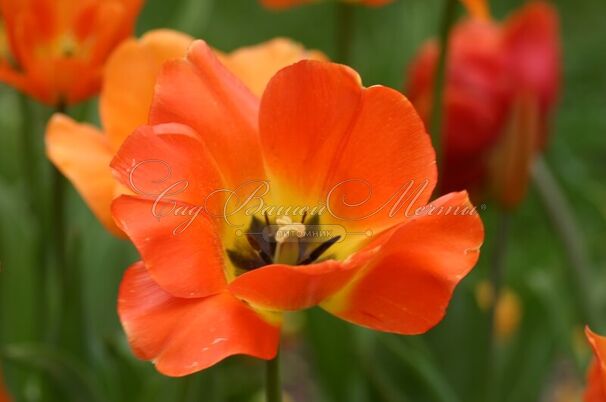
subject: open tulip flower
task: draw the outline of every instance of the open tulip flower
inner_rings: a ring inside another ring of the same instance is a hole
[[[0,35],[6,40],[0,40],[0,80],[44,103],[54,106],[77,103],[97,94],[100,88],[103,65],[114,48],[131,34],[143,0],[0,0]]]
[[[441,190],[445,192],[469,188],[478,198],[492,197],[506,208],[514,207],[525,196],[531,162],[536,154],[544,148],[547,140],[549,114],[557,99],[560,73],[560,61],[558,17],[553,7],[543,2],[530,2],[501,24],[490,19],[482,2],[467,0],[467,5],[475,16],[455,25],[451,38],[444,96],[445,125],[443,178]],[[408,94],[425,121],[429,121],[432,107],[433,79],[439,52],[435,41],[424,46],[410,69]]]
[[[231,73],[204,42],[198,41],[191,47],[185,59],[168,62],[159,75],[147,125],[141,127],[128,137],[111,163],[115,177],[135,194],[118,197],[112,205],[113,218],[139,250],[142,261],[128,268],[120,288],[118,307],[120,318],[136,356],[154,362],[161,373],[176,377],[202,370],[233,354],[242,354],[272,360],[277,354],[282,313],[319,305],[331,314],[357,325],[398,334],[422,334],[442,320],[456,284],[475,266],[483,238],[483,225],[465,192],[451,193],[427,205],[437,178],[435,154],[420,118],[402,93],[382,86],[362,87],[359,76],[348,67],[323,61],[304,60],[280,70],[268,83],[261,100]]]
[[[47,156],[55,165],[74,185],[101,223],[111,232],[118,235],[124,235],[116,226],[111,216],[110,205],[115,197],[128,190],[114,182],[109,165],[111,160],[127,136],[139,126],[146,123],[157,76],[164,62],[184,56],[193,39],[185,34],[168,30],[156,30],[144,35],[140,40],[130,39],[119,46],[108,60],[100,100],[100,112],[104,132],[88,124],[81,124],[62,114],[55,114],[47,126],[46,139]],[[262,44],[240,49],[230,54],[220,56],[225,63],[254,92],[260,94],[273,74],[283,67],[304,58],[324,59],[324,55],[318,52],[305,50],[302,46],[286,39],[278,38]]]
[[[317,3],[323,0],[261,0],[262,4],[267,7],[277,9],[282,9],[305,4]],[[377,7],[386,5],[392,2],[394,0],[339,0],[346,3],[355,4],[360,4],[368,6],[373,6]]]
[[[590,367],[588,374],[586,391],[584,397],[584,402],[602,402],[606,400],[606,337],[602,337],[594,333],[588,328],[586,328],[586,335],[594,353],[594,359]]]

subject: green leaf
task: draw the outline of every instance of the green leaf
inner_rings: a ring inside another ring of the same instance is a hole
[[[0,351],[0,356],[10,362],[28,369],[34,369],[39,370],[46,374],[55,383],[61,387],[69,401],[74,402],[106,402],[107,400],[90,374],[86,367],[82,366],[68,356],[46,345],[28,344],[13,344],[3,347]]]

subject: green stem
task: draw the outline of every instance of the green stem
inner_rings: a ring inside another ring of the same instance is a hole
[[[280,374],[280,355],[279,351],[274,359],[267,361],[266,366],[266,402],[282,402],[282,394]]]
[[[509,241],[511,215],[506,211],[501,211],[499,215],[499,219],[493,246],[491,262],[490,282],[491,282],[493,294],[493,302],[490,310],[490,314],[493,322],[496,315],[497,304],[502,291],[502,287],[505,274],[507,249]],[[494,331],[491,331],[493,339],[494,341]],[[491,324],[491,328],[495,327]]]
[[[584,322],[590,325],[596,326],[600,324],[600,320],[596,317],[590,285],[589,274],[590,263],[583,235],[573,214],[572,209],[563,192],[548,166],[542,158],[538,158],[533,167],[533,175],[534,183],[554,229],[557,233],[564,248],[568,262],[571,268],[569,272],[571,283],[573,284],[576,301]]]
[[[48,238],[52,239],[52,252],[54,256],[56,283],[58,287],[60,300],[58,315],[55,325],[51,332],[52,337],[61,336],[61,332],[63,327],[63,317],[65,312],[65,308],[69,305],[68,294],[69,275],[66,242],[66,221],[65,210],[66,192],[67,188],[66,184],[66,180],[61,172],[53,165],[51,175],[51,200],[49,233],[47,233]],[[56,110],[57,113],[66,113],[65,105],[59,104]],[[81,301],[70,301],[79,303]]]
[[[450,35],[456,18],[458,0],[446,0],[445,4],[439,30],[440,34],[440,52],[434,78],[433,97],[433,102],[431,114],[431,134],[432,140],[436,153],[436,159],[439,167],[441,167],[443,148],[443,131],[444,109],[443,107],[444,89],[446,81],[447,65],[449,50]]]
[[[344,64],[348,64],[350,61],[353,30],[353,14],[354,10],[352,5],[341,2],[337,2],[336,7],[337,22],[336,41],[336,49],[337,61]]]
[[[36,191],[37,187],[35,169],[37,158],[34,141],[33,132],[33,119],[32,106],[28,97],[20,93],[19,97],[20,105],[20,111],[22,119],[20,138],[21,142],[22,164],[23,173],[26,179],[25,190],[28,197],[28,201],[34,213],[36,213]]]
[[[498,343],[497,334],[495,330],[495,324],[499,300],[501,295],[505,276],[506,266],[506,258],[510,235],[511,217],[509,211],[501,210],[499,214],[497,226],[492,251],[490,269],[490,281],[492,289],[492,303],[490,307],[488,321],[488,335],[490,351],[488,355],[488,379],[487,384],[488,400],[496,400],[498,395],[496,390],[497,386],[498,356]]]
[[[21,131],[20,135],[21,147],[21,155],[22,169],[25,180],[24,193],[33,221],[36,226],[36,232],[33,261],[37,266],[36,285],[38,297],[36,301],[38,333],[42,337],[45,332],[47,315],[47,283],[46,279],[48,274],[44,252],[44,242],[41,235],[44,222],[41,206],[40,187],[37,171],[38,161],[40,158],[36,148],[36,138],[34,126],[34,115],[30,99],[25,94],[19,94],[19,100],[21,119]]]

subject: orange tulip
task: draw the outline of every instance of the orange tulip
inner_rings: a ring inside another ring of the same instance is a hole
[[[560,71],[560,57],[557,12],[545,2],[531,2],[501,24],[481,16],[487,16],[487,9],[483,9],[482,3],[469,0],[468,5],[475,16],[460,23],[454,28],[451,38],[444,99],[445,115],[444,162],[442,192],[469,189],[480,198],[491,197],[507,208],[515,207],[525,195],[531,163],[534,157],[544,146],[547,140],[549,114],[557,99]],[[410,69],[408,93],[425,121],[429,121],[432,107],[433,79],[439,50],[434,41],[424,46]]]
[[[100,111],[104,132],[88,124],[81,124],[64,115],[56,114],[49,122],[46,135],[47,156],[74,185],[101,223],[114,234],[123,235],[113,222],[110,209],[111,201],[126,190],[113,180],[108,164],[127,136],[139,126],[146,123],[156,78],[164,62],[184,56],[193,39],[187,35],[167,30],[157,30],[144,35],[140,40],[130,39],[123,43],[108,60],[100,102]],[[230,55],[220,55],[233,71],[256,93],[260,94],[271,76],[282,67],[305,58],[325,58],[320,52],[307,51],[301,46],[286,39],[275,39],[266,43],[238,50]]]
[[[396,91],[382,86],[362,87],[359,76],[348,67],[321,61],[302,61],[278,71],[268,84],[260,101],[220,63],[204,41],[192,45],[186,59],[167,63],[158,79],[148,125],[141,127],[127,139],[112,162],[115,177],[137,195],[116,198],[111,209],[117,223],[139,250],[142,261],[129,268],[122,282],[119,297],[119,315],[133,350],[142,359],[153,360],[160,372],[175,377],[202,370],[233,354],[244,354],[268,360],[276,356],[282,312],[298,310],[318,305],[340,318],[368,328],[402,334],[418,334],[427,331],[442,319],[455,287],[476,263],[483,238],[483,226],[464,192],[450,194],[426,206],[436,181],[435,155],[421,120],[407,99]],[[242,208],[235,208],[225,197],[233,194],[238,205],[258,183],[269,186],[268,193]],[[382,205],[400,200],[412,214]],[[414,195],[406,186],[415,186]]]
[[[131,34],[143,0],[0,0],[0,30],[5,32],[6,39],[4,47],[0,41],[0,80],[24,92],[42,102],[53,106],[76,103],[95,95],[99,90],[103,65],[113,49]]]
[[[306,4],[316,3],[322,0],[261,0],[261,3],[266,7],[276,9],[283,9],[301,5]],[[341,0],[344,2],[355,4],[360,4],[368,6],[372,6],[376,7],[383,6],[392,2],[394,0]]]
[[[588,372],[587,386],[584,398],[584,402],[602,402],[606,400],[606,337],[601,337],[594,333],[588,328],[586,328],[586,335],[589,342],[593,349],[595,357]]]

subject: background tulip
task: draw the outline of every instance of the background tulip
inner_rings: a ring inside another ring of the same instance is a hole
[[[479,198],[491,196],[507,208],[517,205],[525,195],[531,162],[535,153],[543,150],[547,140],[550,113],[557,99],[560,71],[560,61],[558,17],[551,6],[543,2],[532,2],[500,23],[479,16],[469,17],[454,28],[450,44],[444,104],[446,119],[445,126],[444,177],[442,192],[466,188],[472,189]],[[420,52],[411,68],[408,93],[426,121],[430,119],[435,68],[438,56],[438,49],[435,43],[427,43]]]
[[[103,65],[114,47],[131,34],[143,0],[125,0],[89,1],[67,0],[52,1],[48,0],[3,0],[0,4],[0,15],[3,21],[4,36],[7,42],[0,57],[0,80],[15,87],[42,102],[53,106],[77,103],[96,94],[100,88]]]

